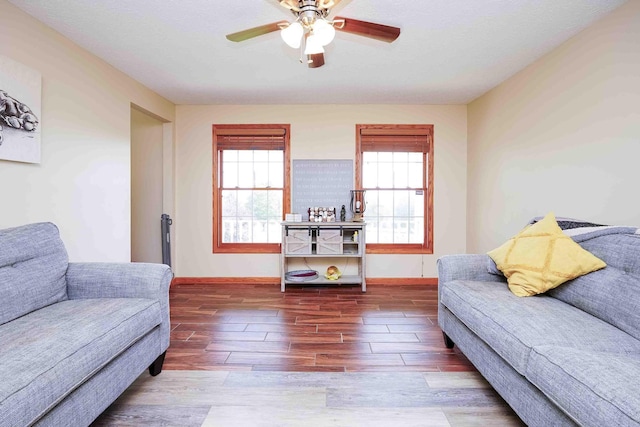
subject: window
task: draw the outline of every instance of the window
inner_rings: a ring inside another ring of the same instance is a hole
[[[284,212],[290,210],[289,187],[289,147],[290,125],[213,125],[213,252],[253,253],[280,253],[281,233],[281,222],[284,217]]]
[[[366,238],[368,253],[433,253],[433,125],[356,125],[356,188],[365,190],[366,209],[364,215],[367,226]]]

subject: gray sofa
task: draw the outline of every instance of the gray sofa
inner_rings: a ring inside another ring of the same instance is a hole
[[[168,266],[154,264],[70,263],[56,226],[49,223],[38,223],[0,231],[0,427],[43,426],[87,426],[102,412],[147,368],[153,376],[160,372],[169,340],[168,288],[173,274]]]
[[[607,267],[565,283],[543,295],[522,298],[512,294],[488,255],[454,255],[442,257],[438,262],[439,286],[439,303],[438,322],[445,335],[445,343],[450,349],[455,344],[469,359],[526,424],[533,426],[640,426],[640,236],[635,229],[615,230],[604,227],[574,238],[581,246],[607,263]]]

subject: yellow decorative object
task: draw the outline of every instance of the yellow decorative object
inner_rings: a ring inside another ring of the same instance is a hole
[[[583,248],[562,232],[556,221],[553,213],[549,213],[541,221],[528,226],[515,236],[496,249],[487,253],[495,262],[498,268],[507,278],[509,288],[516,296],[529,296],[543,293],[577,277],[607,267],[604,262]]]
[[[339,267],[333,266],[329,266],[325,274],[325,278],[329,280],[338,280],[341,276],[342,274],[338,268]]]

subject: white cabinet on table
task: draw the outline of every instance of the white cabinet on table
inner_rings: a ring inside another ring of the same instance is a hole
[[[365,269],[365,222],[282,222],[281,282],[281,291],[284,292],[287,284],[361,284],[362,292],[366,292]],[[324,277],[324,271],[319,271],[319,277],[313,280],[301,282],[286,279],[286,274],[289,270],[289,261],[293,258],[338,258],[355,259],[357,263],[357,274],[343,274],[338,280],[329,280]]]

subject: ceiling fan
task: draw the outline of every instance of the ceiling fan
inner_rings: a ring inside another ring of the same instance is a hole
[[[397,39],[400,34],[400,28],[343,17],[328,18],[331,9],[342,0],[276,0],[284,7],[290,10],[296,18],[293,22],[280,21],[226,35],[227,39],[234,42],[239,42],[276,31],[280,31],[282,37],[286,44],[293,48],[301,48],[301,62],[306,62],[310,68],[317,68],[324,65],[324,46],[328,45],[333,39],[337,30],[383,41],[390,43]]]

